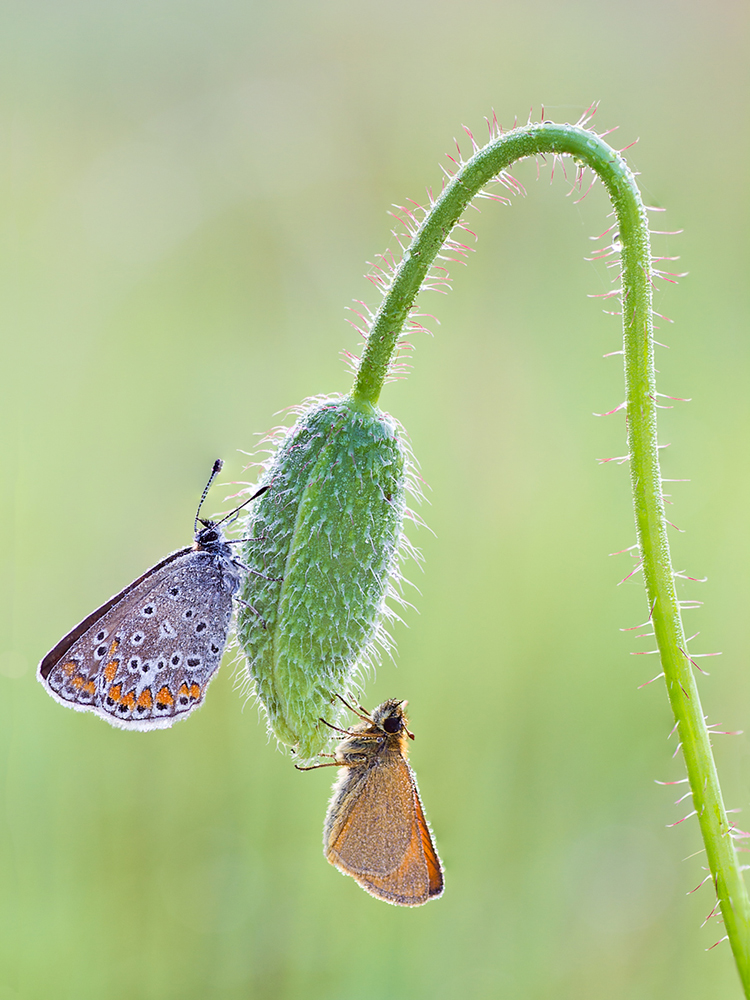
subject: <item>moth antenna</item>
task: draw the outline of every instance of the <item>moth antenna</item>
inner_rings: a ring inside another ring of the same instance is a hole
[[[194,526],[194,533],[196,533],[198,529],[198,524],[200,511],[215,478],[222,469],[224,464],[222,459],[217,458],[214,463],[211,473],[203,493],[197,509]]]

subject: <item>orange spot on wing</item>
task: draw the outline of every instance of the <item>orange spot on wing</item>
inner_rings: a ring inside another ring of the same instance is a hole
[[[61,665],[62,672],[69,676],[75,672],[78,668],[78,664],[74,661],[69,661]]]
[[[153,697],[150,688],[144,688],[140,694],[137,701],[137,705],[146,708],[151,708],[153,703]]]
[[[95,693],[95,683],[92,679],[83,686],[82,691],[87,694],[93,696]]]
[[[78,674],[72,679],[71,684],[74,688],[78,688],[79,690],[83,686],[85,679],[82,674]]]
[[[163,686],[158,692],[156,697],[157,705],[160,707],[166,707],[174,705],[174,698],[170,690],[167,686]]]
[[[135,691],[131,690],[126,694],[122,696],[119,700],[121,704],[125,705],[132,710],[135,704]]]
[[[178,697],[188,697],[189,692],[186,682],[183,682],[178,691]]]
[[[191,684],[189,693],[192,699],[198,699],[201,694],[201,690],[199,685],[195,682]]]
[[[120,643],[120,641],[118,638],[114,638],[110,646],[108,655],[111,657],[115,654]]]
[[[117,701],[120,699],[122,692],[122,687],[120,683],[111,687],[108,692],[108,695],[112,700]]]
[[[120,661],[116,659],[108,661],[103,673],[106,680],[111,683],[115,678]]]

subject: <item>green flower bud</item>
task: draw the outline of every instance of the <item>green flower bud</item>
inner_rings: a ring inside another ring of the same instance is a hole
[[[372,660],[375,644],[390,645],[383,624],[390,579],[399,579],[398,555],[408,545],[402,533],[410,456],[396,420],[369,404],[356,404],[349,396],[313,401],[284,436],[260,482],[271,487],[250,509],[243,560],[250,569],[240,597],[252,607],[240,607],[238,633],[255,693],[267,712],[270,728],[279,741],[294,748],[301,758],[310,758],[326,746],[331,734],[319,719],[336,721],[340,705],[334,698],[355,688],[362,668]]]

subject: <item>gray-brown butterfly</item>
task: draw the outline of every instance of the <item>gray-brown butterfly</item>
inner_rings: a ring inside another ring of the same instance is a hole
[[[199,518],[201,507],[223,462],[217,458],[201,498],[195,520],[193,545],[170,554],[80,622],[40,662],[37,676],[50,695],[64,705],[82,711],[92,711],[116,727],[141,730],[167,728],[202,704],[207,686],[219,667],[228,637],[234,597],[246,568],[236,559],[220,525],[270,487],[264,487],[219,522]]]

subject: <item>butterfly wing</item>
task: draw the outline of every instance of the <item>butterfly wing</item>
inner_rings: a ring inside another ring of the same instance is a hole
[[[327,859],[353,878],[371,894],[388,902],[401,905],[420,905],[441,894],[443,886],[442,870],[422,808],[413,772],[402,756],[381,759],[362,773],[345,774],[334,792],[325,825],[324,846]]]
[[[443,894],[444,880],[442,865],[434,844],[430,827],[425,817],[415,777],[412,771],[413,787],[415,802],[416,820],[428,874],[428,898],[436,898]]]
[[[185,548],[171,554],[139,577],[123,590],[111,598],[82,621],[64,637],[57,644],[41,661],[38,668],[39,679],[43,682],[47,679],[52,669],[62,657],[90,627],[104,617],[106,613],[138,587],[164,567],[178,558],[190,552],[191,548]]]
[[[168,557],[81,622],[40,663],[39,678],[53,698],[74,709],[93,711],[115,726],[143,730],[168,727],[201,704],[208,684],[218,667],[226,644],[232,609],[232,592],[219,559],[207,552],[184,549]]]

